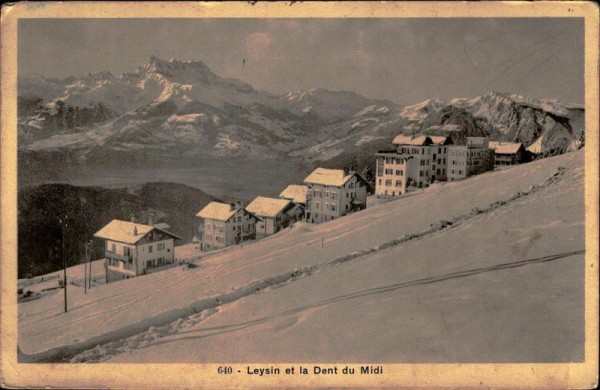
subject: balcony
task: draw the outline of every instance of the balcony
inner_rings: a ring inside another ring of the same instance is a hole
[[[131,255],[127,254],[120,254],[110,251],[106,250],[108,251],[105,251],[105,257],[108,258],[114,259],[127,262],[127,261],[131,260]]]

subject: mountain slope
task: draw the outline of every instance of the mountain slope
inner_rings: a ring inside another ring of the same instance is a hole
[[[187,157],[192,159],[237,157],[252,160],[277,157],[316,162],[330,159],[343,153],[354,153],[366,145],[393,137],[399,133],[447,134],[452,136],[455,142],[462,143],[467,135],[485,135],[497,140],[520,142],[538,153],[578,149],[583,143],[584,108],[547,99],[530,99],[520,96],[494,92],[473,99],[431,100],[405,107],[389,101],[366,98],[352,92],[316,89],[279,95],[257,90],[241,80],[223,78],[214,73],[201,61],[164,60],[152,57],[133,72],[116,77],[108,72],[58,80],[36,75],[19,78],[19,144],[22,152],[44,155],[50,151],[72,154],[75,160],[99,163],[124,155],[142,152],[150,155]]]
[[[258,340],[269,334],[283,335],[298,328],[298,336],[266,344],[282,350],[296,350],[289,359],[301,361],[311,352],[314,359],[328,359],[327,347],[335,353],[345,351],[333,345],[342,332],[360,331],[349,346],[354,352],[344,358],[359,361],[371,360],[376,350],[364,347],[365,335],[372,331],[374,345],[396,342],[386,337],[391,329],[410,330],[404,337],[442,344],[436,329],[444,318],[435,317],[441,298],[432,294],[437,288],[442,296],[449,296],[456,312],[446,346],[424,346],[425,350],[387,348],[378,359],[384,361],[417,361],[435,356],[441,361],[469,361],[491,337],[497,337],[496,350],[488,348],[488,360],[525,361],[562,361],[579,358],[582,346],[582,257],[579,251],[584,247],[583,150],[495,172],[486,173],[461,182],[439,184],[417,193],[320,225],[297,224],[284,232],[243,247],[232,247],[198,263],[197,269],[180,267],[155,274],[97,287],[90,296],[75,288],[69,295],[71,311],[58,317],[62,297],[59,293],[19,305],[19,344],[23,360],[56,359],[57,354],[80,361],[106,360],[116,353],[150,345],[152,353],[131,355],[133,359],[160,361],[171,358],[176,339],[182,336],[191,345],[205,345],[212,354],[200,348],[188,358],[199,361],[241,361],[247,358],[243,350],[226,347],[254,332]],[[471,284],[439,284],[423,293],[426,304],[419,304],[420,290],[393,289],[396,284],[527,260],[566,253],[577,252],[572,256],[559,257],[573,262],[572,274],[552,265],[540,265],[544,271],[522,274],[519,267],[507,274],[491,273]],[[390,285],[390,295],[364,294],[378,299],[360,302],[352,311],[342,302],[355,303],[347,294]],[[549,337],[543,348],[529,348],[536,339],[516,330],[533,327]],[[202,326],[206,317],[218,327],[226,327],[230,336],[226,341]],[[516,321],[505,329],[502,322],[492,326],[486,321],[493,312]],[[521,300],[516,306],[501,280],[517,277],[514,292]],[[568,293],[555,294],[550,300],[544,289],[554,282],[569,288]],[[322,349],[312,343],[302,344],[308,331],[314,335],[325,330],[333,332],[313,339],[324,344]],[[266,361],[282,359],[275,349],[264,349],[257,357]],[[311,314],[324,307],[334,311],[320,322]],[[254,316],[246,311],[245,303],[256,304],[255,298],[262,301]],[[421,307],[414,327],[409,327],[407,314]],[[295,291],[300,295],[286,303],[278,292]],[[564,326],[564,308],[569,306],[572,322]],[[527,289],[533,279],[540,283],[536,295]],[[377,322],[385,320],[388,332],[377,332]],[[441,350],[455,351],[456,355],[440,357]],[[243,345],[251,354],[255,346],[247,341]],[[173,335],[166,345],[156,339]],[[514,349],[514,342],[524,342],[524,349]],[[427,324],[427,315],[433,322],[425,328],[416,325]],[[272,286],[284,286],[272,291],[263,291]],[[575,347],[568,350],[560,339]],[[478,312],[482,319],[469,319]],[[384,303],[397,301],[400,307]],[[478,338],[464,337],[476,333]],[[210,349],[219,344],[220,351]],[[325,322],[329,327],[317,327]]]

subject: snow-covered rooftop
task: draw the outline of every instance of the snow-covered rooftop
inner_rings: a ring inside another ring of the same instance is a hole
[[[425,145],[429,137],[422,135],[415,137],[408,135],[404,135],[400,134],[402,135],[398,135],[393,139],[392,143],[396,145],[411,145],[416,146],[421,145]]]
[[[229,204],[218,202],[213,201],[207,205],[200,211],[195,216],[206,219],[213,219],[221,221],[226,221],[230,218],[236,213],[237,209],[233,207]]]
[[[154,224],[154,228],[155,227],[162,230],[166,230],[170,229],[171,226],[169,224],[162,222],[160,223],[158,223]]]
[[[305,178],[304,182],[307,183],[336,186],[342,186],[348,180],[352,177],[353,173],[346,175],[343,169],[335,169],[317,168],[307,177]]]
[[[428,138],[430,138],[434,145],[443,145],[447,143],[448,137],[444,136],[431,136]]]
[[[306,202],[306,198],[308,187],[304,185],[290,185],[281,192],[279,196],[282,198],[291,200],[296,203],[305,204]]]
[[[118,220],[115,219],[94,234],[95,237],[107,239],[128,244],[135,244],[148,233],[153,230],[160,230],[176,238],[181,238],[171,233],[163,230],[155,226],[151,226],[143,224]]]
[[[506,143],[500,142],[494,149],[496,154],[513,154],[517,153],[522,146],[522,144],[520,143]]]
[[[247,207],[247,209],[249,212],[261,217],[270,217],[274,218],[277,214],[281,212],[291,203],[290,200],[286,199],[268,198],[259,196],[252,201]]]

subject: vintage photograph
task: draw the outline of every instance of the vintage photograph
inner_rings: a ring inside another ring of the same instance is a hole
[[[586,362],[586,262],[598,262],[589,255],[590,210],[584,183],[589,172],[589,153],[597,155],[597,121],[590,136],[586,114],[599,108],[586,106],[586,22],[584,17],[368,17],[245,17],[233,17],[20,17],[16,27],[15,164],[16,222],[15,294],[16,362],[34,367],[49,364],[101,367],[105,364],[217,364],[220,373],[243,382],[250,377],[329,376],[378,380],[392,364],[574,364]]]

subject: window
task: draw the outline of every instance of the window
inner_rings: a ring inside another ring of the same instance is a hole
[[[390,175],[393,174],[394,170],[393,172],[393,169],[385,169],[385,173],[386,175]]]
[[[240,222],[242,221],[242,217],[240,216],[239,215],[237,221]]]
[[[442,160],[438,158],[437,160],[437,164],[441,164],[441,162]]]
[[[423,177],[423,171],[419,171],[419,176],[422,177]]]
[[[438,149],[438,154],[441,153],[442,153],[442,149],[440,146]],[[435,159],[435,156],[434,157]]]
[[[396,180],[396,187],[402,187],[402,181],[400,180]]]
[[[387,186],[391,186],[392,184],[392,180],[386,180],[385,185]]]
[[[382,184],[382,180],[380,177],[378,180],[378,184],[381,185]]]
[[[146,266],[147,268],[151,268],[152,266],[152,261],[150,260],[148,260]]]
[[[436,154],[432,154],[434,155],[432,157],[435,162],[436,159]]]
[[[330,197],[330,195],[329,191],[326,191],[325,193],[325,197],[328,198]]]
[[[112,249],[110,250],[114,253],[116,253],[116,244],[114,243],[110,244],[112,245],[111,247]]]
[[[158,251],[163,250],[165,249],[165,245],[164,243],[161,243],[157,244],[157,249]]]
[[[396,176],[403,176],[403,170],[396,170],[395,173]]]
[[[331,211],[336,211],[336,208],[334,204],[331,204]]]
[[[236,226],[232,226],[232,230],[235,231],[236,230]]]
[[[331,198],[334,199],[336,199],[336,193],[334,192],[331,193]]]
[[[205,235],[205,241],[212,241],[212,236],[210,235]]]
[[[319,206],[319,202],[315,202],[315,208],[318,209],[320,205]]]
[[[349,193],[346,193],[346,198],[350,197],[349,196]]]
[[[153,251],[153,246],[151,245],[149,245],[148,248],[149,253],[152,253]]]

